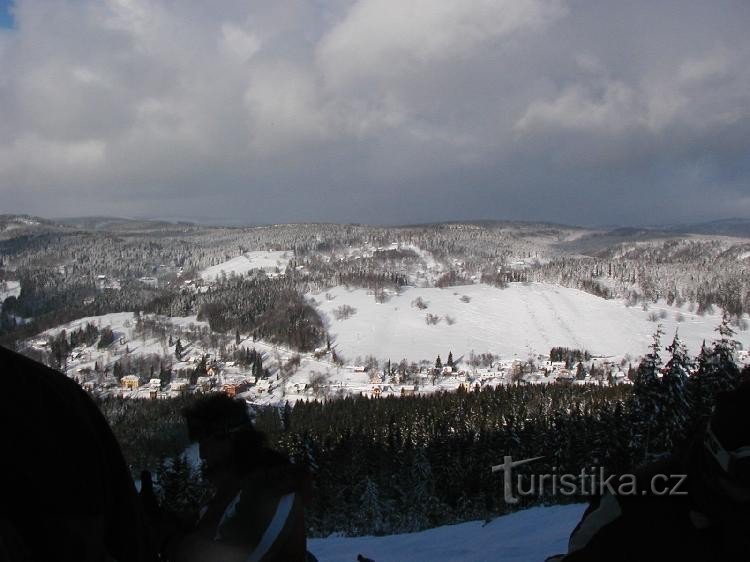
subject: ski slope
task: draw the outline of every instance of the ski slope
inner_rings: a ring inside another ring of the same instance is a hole
[[[277,251],[253,251],[231,259],[211,267],[207,268],[200,273],[200,277],[206,281],[213,281],[219,278],[223,271],[228,277],[233,273],[239,276],[246,275],[250,270],[261,269],[269,273],[275,272],[277,268],[283,273],[289,261],[289,252]]]
[[[2,306],[5,299],[11,297],[18,297],[21,291],[20,282],[16,281],[0,281],[0,310],[2,310]]]
[[[568,505],[531,508],[497,518],[487,524],[482,521],[476,521],[431,529],[417,533],[376,537],[357,537],[351,538],[335,537],[308,540],[308,549],[322,562],[354,562],[359,553],[378,562],[474,562],[489,561],[517,562],[542,561],[549,556],[566,552],[569,535],[580,519],[585,509],[585,504]]]
[[[440,289],[409,287],[382,303],[376,302],[372,293],[364,289],[349,289],[340,286],[315,296],[315,304],[324,317],[338,353],[348,360],[369,355],[382,359],[433,360],[439,353],[444,359],[450,349],[456,359],[473,352],[492,352],[504,359],[526,359],[530,356],[549,353],[551,346],[585,349],[595,355],[619,358],[629,355],[634,358],[646,353],[659,323],[665,331],[662,343],[667,345],[677,330],[691,353],[696,355],[703,340],[710,342],[717,337],[715,330],[721,320],[720,311],[702,316],[690,312],[687,306],[680,308],[660,302],[644,310],[640,307],[626,307],[624,300],[607,300],[579,290],[541,283],[512,283],[505,290],[486,285],[470,285]],[[346,319],[337,320],[333,311],[346,304],[356,309],[356,313]],[[746,348],[750,343],[750,334],[745,330],[735,336]],[[429,325],[425,320],[427,313],[439,317],[437,324]],[[422,310],[412,304],[419,296],[428,306]],[[649,320],[650,314],[659,317],[656,321]]]

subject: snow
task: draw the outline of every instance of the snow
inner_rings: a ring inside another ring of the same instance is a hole
[[[359,553],[378,562],[399,561],[408,560],[412,562],[454,561],[467,562],[494,561],[515,562],[541,561],[549,556],[566,552],[569,535],[580,519],[585,509],[586,504],[573,504],[531,508],[497,518],[487,524],[482,521],[477,521],[435,528],[417,533],[376,537],[369,536],[348,538],[336,537],[308,540],[308,549],[322,562],[353,562]]]
[[[2,305],[5,299],[12,296],[17,297],[20,295],[21,290],[20,286],[20,282],[16,281],[0,281],[0,310],[2,309]]]
[[[526,360],[530,355],[547,354],[554,345],[588,350],[594,355],[621,358],[627,354],[635,358],[645,354],[659,322],[665,331],[664,344],[679,330],[679,335],[693,356],[697,353],[703,340],[711,341],[717,337],[715,329],[721,322],[720,311],[702,316],[662,302],[650,306],[648,310],[626,306],[623,300],[607,300],[579,290],[543,283],[511,283],[505,290],[486,285],[470,285],[440,289],[409,287],[383,303],[376,302],[371,292],[364,289],[333,288],[325,292],[332,298],[316,297],[317,308],[324,314],[338,354],[349,360],[370,355],[383,359],[433,360],[439,354],[444,357],[451,349],[456,359],[473,351],[477,353],[492,352],[504,359],[515,358]],[[344,320],[336,320],[333,311],[344,304],[355,307],[356,313]],[[738,332],[736,337],[746,348],[750,343],[750,333]],[[424,311],[411,304],[419,296],[429,305]],[[425,320],[427,313],[440,317],[438,324],[428,325]],[[666,314],[655,322],[648,319],[652,314]],[[461,300],[464,295],[470,298],[469,303]]]
[[[277,268],[282,271],[286,268],[290,258],[290,252],[278,251],[255,251],[247,253],[206,269],[200,273],[200,277],[206,281],[213,281],[219,278],[223,272],[228,276],[233,273],[237,275],[245,275],[250,271],[256,269],[262,269],[267,272],[271,273],[275,272]]]
[[[657,324],[647,317],[665,311],[663,345],[667,345],[676,328],[692,355],[696,355],[703,340],[710,342],[716,338],[715,328],[721,320],[718,313],[702,316],[660,303],[645,311],[640,307],[627,307],[623,301],[607,300],[579,291],[553,285],[516,283],[503,290],[483,284],[446,288],[408,288],[379,304],[367,290],[336,287],[310,299],[324,315],[331,334],[332,347],[346,365],[334,365],[331,354],[299,353],[299,367],[285,383],[277,377],[279,366],[298,354],[292,349],[260,340],[254,342],[250,334],[241,334],[240,346],[256,349],[272,376],[254,386],[250,368],[227,362],[219,366],[214,388],[231,383],[252,383],[240,396],[256,405],[276,405],[305,399],[363,394],[368,396],[457,390],[459,386],[510,384],[513,361],[525,361],[531,356],[546,355],[553,346],[581,347],[613,364],[627,355],[634,365],[646,353]],[[64,329],[69,332],[90,323],[100,327],[111,326],[116,342],[104,349],[81,346],[74,350],[65,367],[71,377],[96,367],[109,368],[126,352],[132,356],[155,354],[171,357],[173,370],[194,369],[196,360],[206,354],[216,358],[219,349],[208,347],[190,336],[190,325],[199,330],[209,326],[193,317],[162,317],[174,339],[181,337],[185,352],[181,361],[176,361],[173,348],[163,339],[134,334],[135,318],[132,311],[79,319],[37,335],[28,344],[43,350],[46,339]],[[426,368],[407,384],[381,380],[383,360],[418,362],[430,367],[439,353],[444,362],[451,350],[460,372],[433,378]],[[471,369],[466,357],[473,350],[476,354],[491,352],[500,356],[493,368]],[[381,369],[371,373],[356,368],[368,354],[381,359]],[[349,319],[336,320],[333,311],[345,303],[357,309]],[[148,384],[132,391],[112,391],[133,398],[149,398]],[[556,379],[537,373],[524,377],[530,383],[548,383]],[[735,336],[746,348],[750,346],[750,334],[744,330]],[[424,323],[427,312],[441,318],[435,326]],[[428,304],[422,311],[411,303],[419,296]],[[311,383],[323,376],[322,388],[312,388]],[[685,317],[678,323],[677,311]]]

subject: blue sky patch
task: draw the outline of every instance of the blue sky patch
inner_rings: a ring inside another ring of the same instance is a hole
[[[12,8],[13,0],[0,0],[0,28],[15,28],[15,20],[11,12]]]

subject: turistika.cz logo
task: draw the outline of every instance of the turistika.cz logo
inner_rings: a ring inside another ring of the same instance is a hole
[[[506,455],[502,464],[492,466],[492,473],[503,471],[504,498],[507,504],[517,504],[520,496],[535,496],[553,495],[572,496],[577,495],[588,496],[610,494],[616,496],[640,495],[671,496],[687,495],[687,491],[682,489],[686,474],[657,474],[652,477],[646,488],[640,487],[635,474],[607,475],[603,467],[584,468],[578,474],[566,473],[558,473],[557,467],[553,467],[552,472],[544,474],[517,474],[514,482],[512,469],[545,458],[542,456],[513,461],[512,456]]]

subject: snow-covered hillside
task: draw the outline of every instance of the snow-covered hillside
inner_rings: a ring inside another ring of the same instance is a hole
[[[257,351],[269,376],[256,381],[249,365],[242,366],[221,353],[221,349],[236,346],[234,334],[210,335],[208,324],[193,317],[152,318],[162,328],[148,333],[136,331],[137,318],[131,311],[80,319],[39,334],[26,344],[42,353],[49,349],[46,341],[64,329],[69,333],[88,324],[113,330],[115,342],[103,348],[82,345],[72,350],[63,367],[67,374],[96,388],[133,397],[147,398],[153,389],[147,383],[132,391],[123,389],[107,376],[118,361],[128,360],[130,372],[143,378],[149,367],[137,373],[137,357],[151,356],[151,372],[168,363],[176,378],[167,395],[183,392],[186,379],[205,355],[212,367],[207,387],[217,389],[236,384],[240,395],[255,404],[281,404],[306,399],[363,394],[373,396],[399,395],[416,392],[424,393],[490,384],[507,384],[513,381],[514,362],[533,358],[539,369],[524,378],[533,383],[553,382],[556,378],[543,371],[539,356],[546,356],[555,345],[587,350],[615,369],[613,374],[623,380],[616,364],[623,358],[635,364],[647,351],[658,322],[664,326],[663,346],[668,344],[676,329],[694,356],[703,340],[714,341],[721,318],[718,314],[700,315],[661,303],[648,308],[627,307],[623,301],[603,299],[581,291],[551,285],[514,283],[504,290],[481,284],[447,288],[407,288],[380,303],[366,289],[349,290],[340,286],[311,298],[324,316],[331,336],[333,353],[323,348],[314,353],[302,353],[262,340],[254,341],[250,334],[240,334],[239,346]],[[365,372],[366,356],[375,356],[384,368],[387,360],[419,363],[419,372],[409,379],[383,378],[381,367]],[[439,354],[445,362],[451,350],[458,372],[432,376],[430,368]],[[475,354],[494,353],[494,365],[477,368],[469,360],[472,350]],[[181,338],[184,350],[178,359],[168,337]],[[750,334],[745,329],[735,336],[746,349],[750,344]],[[739,359],[743,364],[748,359],[744,354]],[[430,314],[434,323],[425,322]]]
[[[20,282],[16,281],[0,281],[0,312],[2,309],[3,303],[5,299],[12,296],[17,297],[20,295],[21,288],[20,287]]]
[[[515,357],[525,361],[530,355],[547,354],[553,345],[584,349],[596,355],[620,358],[628,354],[635,358],[645,354],[659,323],[664,327],[666,344],[677,330],[691,353],[697,353],[703,340],[710,341],[716,337],[715,329],[721,321],[720,311],[700,317],[686,307],[680,308],[660,302],[644,310],[640,307],[627,307],[622,300],[607,300],[579,290],[541,283],[512,283],[505,290],[481,284],[444,288],[406,288],[383,303],[377,302],[368,290],[338,287],[315,296],[317,306],[327,319],[328,327],[340,355],[350,360],[368,355],[396,360],[403,358],[411,360],[432,359],[451,350],[456,358],[464,356],[473,350],[477,353],[492,352],[506,359]],[[336,312],[345,304],[357,310],[347,318],[336,320]],[[746,348],[750,343],[750,331],[740,331],[736,337]],[[420,298],[427,307],[421,309],[415,302]],[[434,315],[435,324],[427,324],[428,315]]]
[[[0,281],[0,305],[7,298],[11,296],[15,296],[17,297],[20,293],[20,282],[8,280],[9,281]]]
[[[475,562],[486,561],[521,562],[542,561],[549,556],[566,552],[569,535],[578,522],[585,508],[585,503],[560,506],[537,507],[499,517],[488,523],[477,521],[431,529],[417,533],[377,537],[369,537],[312,539],[308,541],[308,549],[322,562],[354,562],[359,553],[378,562]]]
[[[237,275],[243,275],[252,270],[257,269],[262,269],[268,274],[273,274],[278,271],[283,272],[286,267],[290,257],[290,252],[272,251],[256,251],[247,253],[214,266],[207,268],[200,273],[201,278],[207,281],[213,281],[220,277],[223,271],[228,276],[233,273]]]

